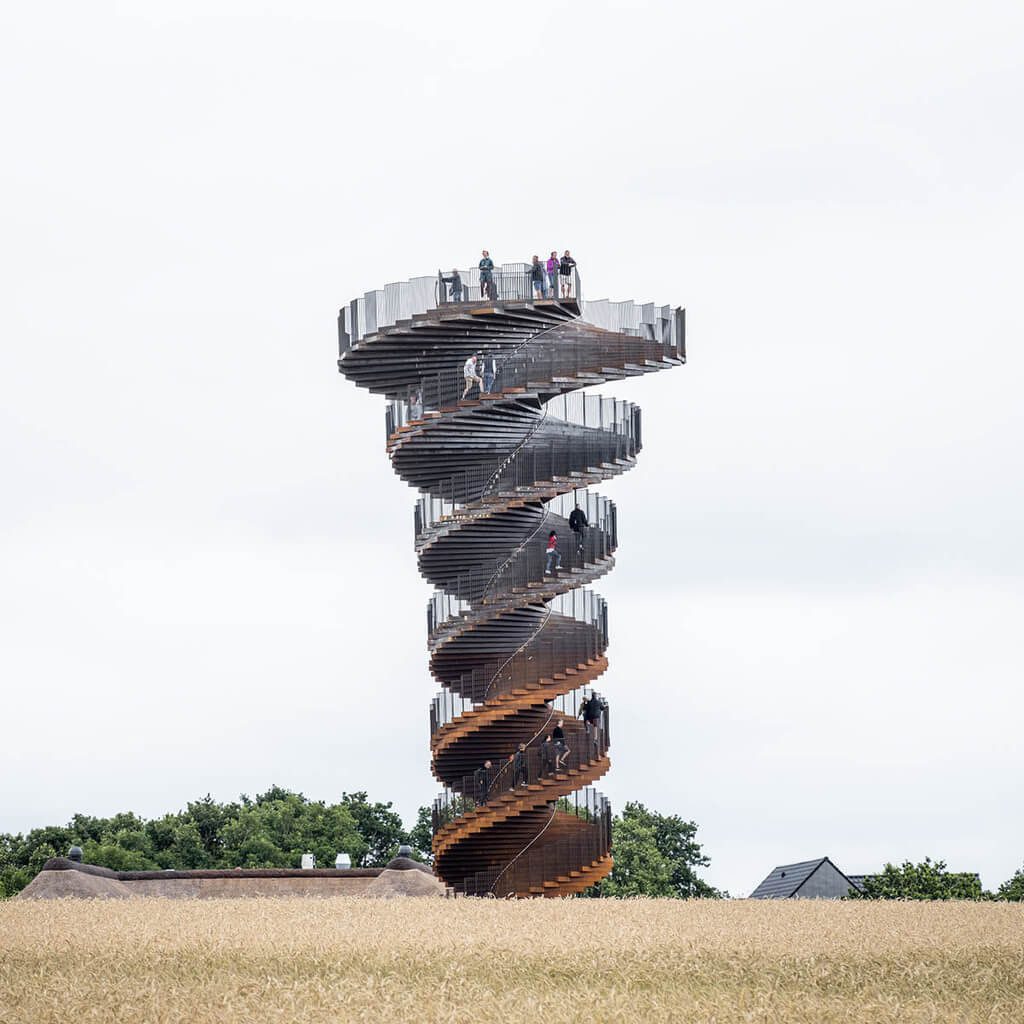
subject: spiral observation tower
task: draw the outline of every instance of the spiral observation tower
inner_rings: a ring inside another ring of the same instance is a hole
[[[578,272],[562,280],[561,294],[536,299],[527,265],[495,267],[492,280],[481,283],[477,270],[459,272],[461,288],[453,291],[452,275],[418,278],[364,294],[339,311],[340,372],[354,383],[386,398],[386,449],[397,474],[421,493],[415,507],[415,547],[420,573],[436,588],[427,610],[430,671],[442,688],[430,706],[431,768],[443,788],[433,807],[434,871],[454,891],[469,895],[561,896],[581,892],[611,872],[611,812],[607,800],[591,786],[609,769],[610,707],[594,685],[607,666],[608,622],[605,601],[587,587],[612,568],[618,539],[616,506],[591,488],[633,466],[641,446],[641,411],[631,403],[583,392],[591,386],[685,363],[685,309],[629,302],[582,301]],[[546,555],[550,534],[556,534],[559,559]],[[477,380],[467,379],[465,363],[475,354]]]

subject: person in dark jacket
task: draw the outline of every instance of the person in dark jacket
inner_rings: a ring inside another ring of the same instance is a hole
[[[478,265],[480,277],[481,298],[495,298],[494,291],[494,280],[493,276],[494,264],[487,250],[483,250],[481,259]]]
[[[555,760],[555,770],[558,771],[565,768],[565,762],[571,750],[566,745],[563,727],[564,723],[564,719],[559,719],[555,727],[552,732],[552,738],[554,742],[556,755]]]
[[[491,354],[486,354],[478,358],[477,365],[477,372],[482,375],[483,385],[483,393],[488,394],[493,393],[493,389],[495,378],[497,374],[496,358]]]
[[[580,505],[576,504],[574,511],[569,515],[569,524],[575,536],[577,549],[578,554],[582,554],[584,549],[584,537],[583,530],[589,526],[587,518]]]
[[[463,287],[461,277],[457,269],[453,268],[450,276],[442,278],[443,282],[450,285],[451,301],[457,303],[462,301]]]
[[[562,297],[571,297],[572,290],[573,272],[576,266],[576,262],[571,256],[569,250],[566,250],[560,261],[559,265],[562,293]]]
[[[546,298],[547,294],[546,273],[545,266],[541,264],[538,257],[534,254],[530,270],[530,277],[532,284],[535,298]]]
[[[514,779],[513,788],[517,788],[521,784],[527,787],[528,783],[528,770],[526,744],[521,742],[512,757],[513,761],[513,771]]]
[[[580,712],[584,722],[587,734],[595,748],[598,743],[599,724],[604,704],[593,690],[590,697],[583,705]]]
[[[491,760],[486,760],[483,765],[474,771],[474,782],[476,797],[476,804],[481,805],[487,802],[490,777],[490,771],[492,764]]]
[[[555,757],[555,747],[551,735],[548,735],[541,745],[541,773],[544,775],[550,774],[554,769]]]

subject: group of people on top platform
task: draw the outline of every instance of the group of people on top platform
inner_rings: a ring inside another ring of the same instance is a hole
[[[573,273],[576,263],[567,249],[561,258],[557,257],[557,252],[553,250],[545,263],[541,263],[537,255],[533,255],[530,270],[531,281],[536,298],[558,297],[560,284],[562,298],[572,297],[572,289]]]
[[[542,262],[535,254],[528,269],[530,283],[535,298],[573,298],[573,278],[576,262],[567,249],[560,258],[556,250],[552,250],[548,259]],[[482,250],[482,255],[478,265],[481,299],[495,300],[499,297],[495,274],[495,265],[487,250]],[[457,268],[453,268],[449,276],[441,275],[441,281],[449,287],[449,301],[459,303],[468,291]]]

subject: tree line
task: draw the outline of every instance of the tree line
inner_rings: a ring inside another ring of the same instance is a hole
[[[411,846],[415,860],[431,861],[431,816],[429,807],[421,807],[411,828],[406,828],[391,802],[372,802],[365,792],[343,793],[339,803],[330,804],[275,786],[252,799],[243,793],[235,802],[219,803],[209,796],[188,803],[182,811],[147,820],[130,811],[105,818],[76,813],[67,825],[36,828],[24,835],[0,834],[0,898],[10,897],[25,887],[51,857],[65,856],[72,845],[82,847],[84,862],[122,871],[175,869],[300,868],[303,853],[312,852],[321,866],[333,866],[337,853],[347,853],[354,867],[385,866],[403,843]],[[698,877],[695,870],[710,863],[696,839],[697,824],[647,810],[641,803],[630,803],[612,823],[616,865],[613,874],[589,894],[614,896],[713,897],[723,895]]]
[[[888,862],[880,873],[865,876],[862,891],[850,890],[851,898],[923,900],[948,900],[952,899],[1024,901],[1024,867],[1019,869],[993,893],[983,889],[979,877],[973,873],[949,872],[943,860],[933,861],[928,857],[918,865],[906,860],[898,867]]]
[[[66,855],[73,844],[83,848],[83,861],[121,871],[140,870],[223,868],[298,868],[303,854],[312,851],[320,865],[333,867],[337,853],[348,853],[354,866],[383,866],[396,854],[399,844],[408,843],[419,860],[429,857],[431,832],[428,808],[421,808],[413,828],[407,831],[391,803],[371,802],[365,792],[343,793],[340,802],[333,804],[308,799],[302,794],[275,786],[252,799],[243,793],[236,802],[220,803],[208,796],[187,804],[184,810],[148,820],[128,811],[105,819],[77,813],[67,825],[38,828],[23,835],[0,834],[0,897],[11,896],[26,886],[49,858]]]
[[[148,820],[128,811],[105,819],[77,813],[67,825],[36,828],[24,835],[0,834],[0,898],[11,897],[27,885],[50,857],[65,856],[72,845],[83,848],[83,861],[121,871],[218,868],[300,868],[302,855],[311,851],[321,866],[333,866],[337,853],[347,853],[354,867],[384,866],[404,843],[411,847],[416,860],[431,861],[431,816],[429,807],[420,807],[411,828],[406,828],[391,802],[372,802],[365,792],[343,793],[339,802],[330,805],[275,785],[252,799],[243,793],[236,802],[220,803],[208,796],[188,803],[183,811]],[[711,864],[697,839],[697,825],[676,815],[663,815],[632,801],[612,821],[614,868],[612,874],[585,895],[614,897],[715,898],[728,896],[699,877],[698,870]],[[926,860],[920,864],[886,865],[881,872],[866,877],[863,892],[850,891],[853,898],[1024,900],[1024,867],[994,893],[984,892],[976,875],[947,872],[945,862]]]

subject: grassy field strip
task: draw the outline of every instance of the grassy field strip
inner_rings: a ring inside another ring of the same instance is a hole
[[[495,1022],[679,1021],[684,1022],[987,1022],[1024,1023],[1024,905],[988,903],[840,903],[828,901],[545,901],[309,899],[8,902],[0,905],[0,1024],[104,1022],[318,1022],[322,1021]]]

